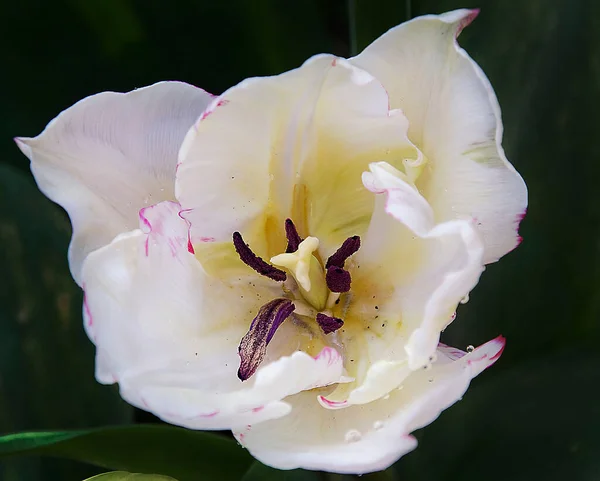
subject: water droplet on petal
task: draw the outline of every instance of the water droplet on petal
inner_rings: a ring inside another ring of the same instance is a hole
[[[469,300],[469,294],[468,294],[464,296],[460,301],[461,304],[466,304]]]
[[[473,345],[468,345],[466,349],[467,352],[469,353],[473,352],[475,348],[474,347]]]
[[[373,429],[378,430],[382,429],[384,427],[384,423],[381,421],[375,421],[373,425]]]
[[[350,443],[351,442],[356,442],[361,440],[362,436],[361,432],[355,429],[351,429],[346,433],[345,437],[345,441]]]
[[[434,382],[434,378],[432,377],[427,380],[431,383]]]
[[[425,370],[431,370],[432,366],[432,364],[430,363],[428,363],[423,366],[424,371]]]

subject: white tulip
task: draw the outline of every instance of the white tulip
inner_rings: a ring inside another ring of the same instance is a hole
[[[501,146],[502,126],[497,98],[483,72],[455,42],[459,33],[478,12],[462,9],[442,15],[420,17],[390,30],[356,57],[347,60],[319,54],[297,69],[274,77],[248,79],[217,97],[183,83],[165,82],[125,94],[105,93],[87,98],[59,115],[37,138],[16,140],[29,159],[40,190],[67,210],[74,227],[69,259],[74,279],[85,289],[84,326],[97,349],[96,376],[101,383],[119,383],[123,398],[171,423],[194,429],[227,429],[262,462],[281,469],[304,468],[346,473],[364,473],[384,469],[417,445],[410,432],[428,424],[464,394],[471,379],[497,360],[505,344],[501,336],[468,353],[439,344],[441,331],[451,322],[459,302],[470,293],[487,263],[494,262],[519,244],[517,229],[528,203],[525,184],[506,159]]]

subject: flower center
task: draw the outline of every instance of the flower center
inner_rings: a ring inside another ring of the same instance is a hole
[[[233,234],[234,247],[243,262],[260,274],[278,282],[283,282],[283,297],[271,301],[261,308],[251,324],[248,333],[243,337],[239,347],[241,361],[238,377],[243,381],[252,376],[264,358],[267,345],[273,337],[276,330],[286,318],[295,315],[313,318],[325,335],[337,330],[345,324],[342,319],[332,316],[331,310],[338,301],[341,294],[349,291],[351,286],[351,274],[344,267],[345,261],[360,248],[360,238],[356,236],[348,238],[336,252],[328,258],[324,266],[318,256],[319,240],[315,237],[301,238],[293,222],[287,218],[285,225],[287,244],[286,252],[270,258],[270,264],[257,256],[245,242],[238,231]]]

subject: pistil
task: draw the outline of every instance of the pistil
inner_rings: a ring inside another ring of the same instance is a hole
[[[291,253],[285,253],[275,256],[270,259],[271,263],[277,266],[287,269],[296,281],[303,298],[317,310],[322,310],[325,306],[328,295],[328,291],[325,279],[325,274],[320,263],[312,253],[319,247],[319,242],[317,238],[309,236],[300,243],[297,250]]]

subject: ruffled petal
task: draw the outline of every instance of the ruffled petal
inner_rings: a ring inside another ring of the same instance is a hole
[[[336,59],[323,86],[314,119],[314,134],[311,148],[302,166],[298,183],[305,191],[306,226],[309,234],[318,237],[321,242],[320,249],[323,258],[327,258],[349,237],[363,234],[367,227],[373,208],[373,196],[362,186],[361,175],[372,161],[385,161],[412,176],[417,166],[422,166],[423,159],[420,153],[407,138],[408,122],[400,110],[390,110],[388,95],[383,85],[373,76],[342,59]]]
[[[286,250],[287,241],[283,226],[287,217],[293,220],[301,237],[311,235],[320,238],[320,253],[326,258],[348,237],[366,229],[373,205],[372,197],[362,186],[360,176],[372,160],[387,160],[401,169],[407,161],[414,165],[420,154],[407,139],[408,122],[400,111],[389,111],[387,94],[381,84],[369,74],[343,60],[330,56],[316,56],[299,68],[275,77],[249,79],[226,92],[214,102],[187,135],[179,154],[180,164],[177,174],[176,194],[184,209],[184,215],[191,225],[192,242],[196,245],[210,240],[213,244],[199,248],[199,258],[204,265],[211,258],[225,259],[221,243],[230,243],[231,232],[240,231],[260,257],[269,258]]]
[[[87,332],[97,347],[97,379],[105,383],[118,382],[123,396],[127,401],[170,422],[194,428],[219,429],[228,428],[243,419],[260,420],[285,414],[289,409],[281,400],[292,393],[340,381],[343,366],[341,355],[328,347],[317,359],[296,350],[297,333],[292,322],[282,325],[271,341],[264,361],[252,379],[243,383],[236,377],[239,365],[238,346],[261,305],[281,294],[280,285],[256,276],[231,279],[229,283],[207,276],[188,245],[188,224],[179,216],[180,206],[174,202],[164,202],[141,210],[140,229],[120,235],[109,244],[91,253],[85,261],[82,272],[85,292],[84,312]]]
[[[527,205],[527,191],[523,180],[507,160],[501,145],[502,125],[500,109],[492,87],[480,68],[456,42],[456,38],[462,29],[474,19],[479,11],[463,9],[437,16],[431,15],[423,16],[393,28],[369,46],[351,62],[369,72],[382,82],[389,94],[391,107],[401,109],[409,120],[409,137],[426,156],[428,164],[417,183],[418,188],[431,205],[437,223],[467,216],[475,219],[485,243],[484,263],[494,262],[517,245],[520,240],[517,230]]]
[[[302,67],[274,77],[251,78],[230,89],[217,98],[189,131],[180,149],[176,183],[176,195],[184,209],[183,215],[190,222],[192,242],[196,244],[208,240],[218,243],[225,242],[230,243],[232,232],[240,231],[256,253],[264,258],[269,258],[285,250],[284,222],[292,201],[294,177],[300,157],[299,151],[308,134],[308,126],[331,60],[326,56],[317,56],[305,63]],[[264,234],[268,226],[274,226],[273,238],[268,240]]]
[[[364,175],[363,180],[367,188],[378,196],[375,211],[361,249],[357,254],[357,262],[361,267],[359,277],[354,284],[372,282],[381,283],[380,293],[392,289],[388,298],[376,306],[372,313],[366,315],[364,321],[368,323],[371,315],[374,328],[382,320],[386,321],[387,337],[391,343],[397,343],[400,336],[406,343],[404,349],[408,355],[409,367],[414,370],[426,365],[435,351],[441,332],[449,323],[458,304],[476,284],[483,269],[483,242],[472,220],[454,220],[435,224],[433,213],[427,202],[412,185],[402,178],[402,174],[385,163],[374,163]],[[374,298],[373,303],[380,301]]]
[[[335,349],[326,346],[315,358],[301,351],[297,351],[288,356],[284,356],[260,368],[254,376],[243,385],[236,385],[235,389],[221,390],[217,384],[221,375],[230,375],[206,359],[192,361],[193,367],[187,366],[183,369],[173,366],[158,372],[153,372],[128,380],[121,384],[121,395],[131,403],[156,414],[164,421],[193,429],[230,429],[235,426],[254,424],[287,415],[292,410],[285,398],[299,392],[328,385],[337,382],[344,382],[343,372],[343,359]]]
[[[49,198],[62,206],[70,216],[73,227],[73,236],[69,251],[69,260],[73,277],[81,285],[81,266],[88,253],[108,243],[118,234],[137,228],[137,212],[142,207],[174,198],[174,182],[177,152],[186,132],[210,102],[212,96],[205,91],[180,82],[164,82],[127,93],[104,92],[82,100],[63,112],[37,137],[15,139],[21,150],[30,158],[32,171],[40,188]]]
[[[417,444],[416,440],[410,433],[433,422],[442,411],[461,399],[472,378],[491,365],[498,359],[504,347],[504,339],[500,337],[481,346],[474,351],[455,360],[440,351],[438,360],[427,370],[420,370],[412,373],[403,385],[402,389],[393,391],[389,397],[368,404],[337,411],[322,408],[316,403],[313,393],[303,393],[287,399],[292,408],[290,415],[256,425],[242,426],[234,430],[234,436],[261,462],[279,469],[292,469],[299,468],[358,474],[366,473],[385,469],[402,456],[415,448]]]

